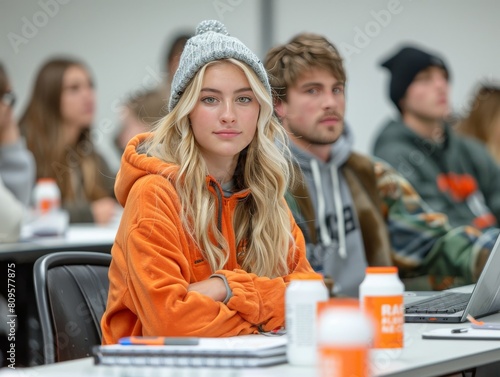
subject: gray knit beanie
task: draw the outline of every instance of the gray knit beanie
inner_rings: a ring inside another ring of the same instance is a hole
[[[204,65],[211,61],[232,58],[242,61],[252,68],[271,96],[271,90],[265,68],[257,56],[239,40],[230,36],[225,27],[220,21],[214,20],[205,20],[200,23],[196,30],[196,35],[190,38],[187,42],[181,55],[178,68],[173,78],[169,104],[169,112],[174,108],[191,80]]]

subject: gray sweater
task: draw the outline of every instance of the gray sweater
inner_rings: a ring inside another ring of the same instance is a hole
[[[23,218],[24,209],[30,204],[31,194],[35,178],[35,164],[33,156],[25,147],[23,140],[19,140],[18,142],[6,145],[0,145],[0,242],[12,242],[18,239]]]

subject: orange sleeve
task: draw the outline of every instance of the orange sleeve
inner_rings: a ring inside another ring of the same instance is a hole
[[[255,332],[257,328],[240,316],[236,310],[231,310],[212,299],[197,292],[187,292],[188,285],[193,282],[191,252],[192,245],[184,233],[176,207],[171,203],[160,203],[157,197],[142,202],[142,211],[149,211],[149,215],[142,215],[136,226],[129,230],[126,242],[125,259],[128,272],[127,285],[132,306],[142,327],[142,335],[163,336],[201,336],[208,337],[231,336]],[[209,274],[204,278],[209,278]]]
[[[259,325],[265,330],[269,331],[277,327],[284,325],[285,313],[285,294],[286,288],[294,274],[313,273],[313,270],[306,258],[305,249],[305,242],[302,233],[293,220],[293,228],[292,233],[295,239],[296,248],[294,261],[290,267],[291,271],[289,275],[272,279],[264,277],[258,277],[257,275],[240,270],[229,271],[225,270],[216,271],[217,273],[224,274],[232,291],[233,295],[227,303],[227,307],[231,310],[237,311],[241,317],[251,323]]]
[[[301,232],[294,222],[292,232],[296,245],[295,258],[289,262],[291,274],[286,276],[272,279],[259,277],[241,270],[217,272],[225,275],[234,294],[226,305],[200,293],[188,290],[189,284],[201,279],[208,279],[212,273],[207,267],[206,274],[194,273],[199,252],[194,244],[185,233],[179,215],[179,206],[172,188],[142,190],[134,186],[128,198],[125,212],[126,220],[122,219],[123,237],[116,241],[121,244],[115,249],[120,253],[112,258],[116,261],[111,274],[121,275],[123,283],[118,280],[110,286],[112,300],[111,307],[116,308],[106,319],[107,327],[126,325],[113,322],[113,316],[118,323],[121,318],[128,318],[125,331],[118,330],[105,339],[112,343],[123,331],[146,336],[191,336],[210,337],[233,336],[258,332],[258,325],[262,325],[266,330],[284,325],[284,295],[290,276],[297,272],[313,272],[305,256],[305,243]],[[142,183],[152,185],[151,178],[145,178]],[[130,323],[131,316],[137,319]],[[133,335],[129,333],[120,336]]]

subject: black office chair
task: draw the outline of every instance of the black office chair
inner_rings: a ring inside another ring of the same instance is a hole
[[[34,264],[34,280],[36,301],[39,313],[44,345],[43,347],[45,364],[91,356],[91,349],[93,345],[100,344],[102,336],[100,322],[106,306],[109,285],[108,272],[111,259],[111,255],[97,252],[77,251],[56,252],[40,257]]]

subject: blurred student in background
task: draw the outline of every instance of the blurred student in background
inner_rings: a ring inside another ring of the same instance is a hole
[[[166,81],[164,86],[162,89],[163,95],[167,100],[170,95],[171,85],[174,76],[179,64],[180,57],[186,43],[193,33],[185,32],[180,32],[174,36],[174,37],[169,43],[166,49],[164,60],[164,68],[166,77]]]
[[[447,215],[452,226],[471,225],[480,229],[496,228],[500,223],[500,169],[482,145],[476,141],[462,136],[453,131],[447,119],[450,112],[449,99],[449,68],[441,57],[412,46],[404,46],[386,60],[381,65],[391,73],[389,96],[398,110],[397,116],[385,124],[376,138],[374,145],[374,155],[388,162],[406,178],[433,210]]]
[[[153,124],[166,115],[167,111],[166,104],[155,90],[148,90],[135,93],[125,102],[121,108],[120,115],[120,127],[117,135],[115,139],[115,143],[121,156],[129,140],[134,136],[138,134],[150,131]]]
[[[476,93],[472,102],[470,111],[456,126],[457,132],[463,135],[475,138],[484,144],[496,162],[500,165],[500,86],[485,84],[480,86]]]
[[[31,192],[35,178],[35,163],[32,155],[26,148],[13,115],[13,107],[15,103],[15,96],[3,66],[0,63],[0,219],[0,242],[16,241],[19,237],[21,224],[23,219],[24,209],[29,203]]]
[[[84,64],[75,60],[63,58],[55,58],[46,62],[38,72],[31,97],[20,121],[21,130],[26,139],[28,148],[34,153],[37,169],[37,178],[55,178],[61,192],[62,207],[69,212],[71,223],[84,222],[107,223],[114,219],[117,209],[117,204],[113,194],[114,175],[104,160],[97,152],[91,138],[91,128],[95,112],[95,98],[94,85],[89,72]]]

